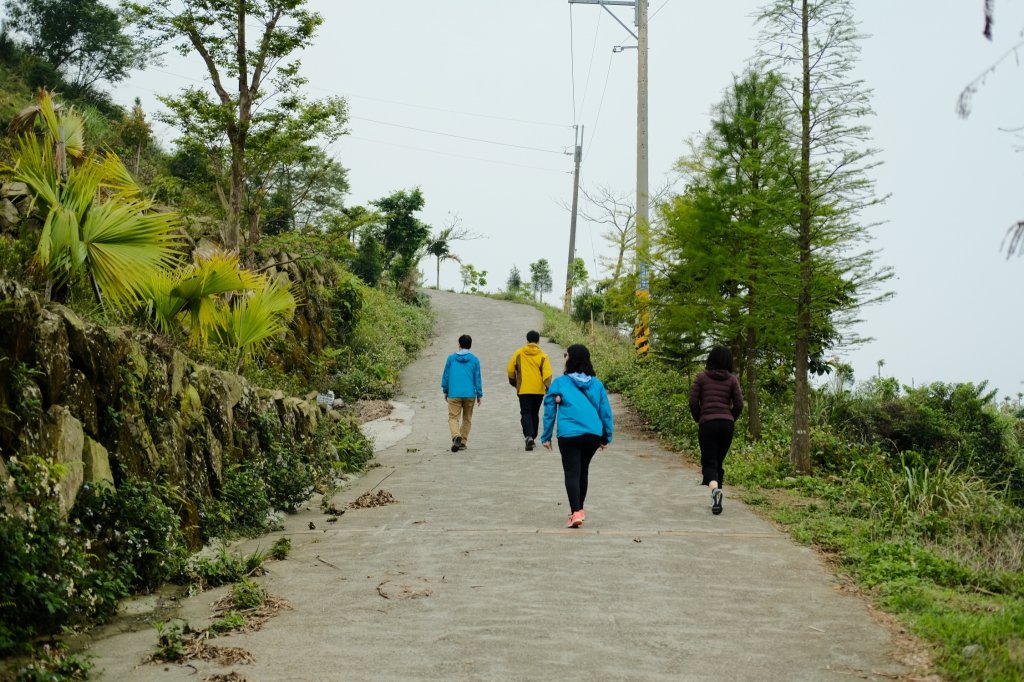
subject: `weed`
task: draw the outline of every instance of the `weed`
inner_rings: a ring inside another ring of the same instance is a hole
[[[86,656],[70,653],[65,646],[59,644],[54,646],[46,644],[31,662],[18,670],[16,677],[17,682],[59,682],[87,680],[94,663]]]
[[[276,560],[283,560],[287,558],[292,548],[291,538],[283,537],[275,541],[270,551],[270,556]]]
[[[155,625],[158,635],[158,642],[152,658],[157,661],[178,662],[184,660],[186,653],[186,645],[185,636],[191,634],[192,630],[187,622],[159,622]]]
[[[262,553],[256,551],[246,556],[231,553],[222,545],[215,556],[195,557],[188,563],[179,579],[190,585],[190,589],[194,591],[202,591],[209,588],[236,582],[260,570],[265,557]]]
[[[212,621],[208,629],[211,635],[215,636],[234,631],[240,631],[247,627],[248,623],[247,619],[241,614],[236,611],[232,610],[223,614],[223,616]]]
[[[262,587],[248,578],[242,578],[239,582],[234,585],[232,593],[234,607],[241,610],[255,609],[263,605],[266,599],[266,592]]]

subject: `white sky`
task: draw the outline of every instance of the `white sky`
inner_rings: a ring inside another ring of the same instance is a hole
[[[340,94],[350,99],[352,134],[335,145],[332,151],[350,171],[351,204],[361,204],[400,189],[422,186],[427,201],[421,219],[440,228],[455,214],[485,239],[457,244],[457,254],[489,275],[489,289],[501,289],[513,264],[528,276],[528,263],[546,256],[555,270],[553,303],[563,283],[570,219],[562,205],[571,199],[571,157],[556,153],[572,148],[574,122],[585,126],[582,184],[632,192],[635,186],[636,50],[613,54],[610,47],[633,40],[602,8],[556,0],[379,0],[360,2],[310,1],[326,20],[311,48],[302,57],[311,95]],[[861,381],[876,373],[876,361],[885,360],[883,373],[909,383],[988,380],[1005,395],[1024,391],[1024,357],[1019,303],[1024,259],[1006,260],[999,248],[1007,226],[1024,218],[1024,157],[1013,150],[1021,141],[998,129],[1024,126],[1024,67],[1011,58],[989,77],[974,100],[973,115],[963,122],[954,109],[960,89],[1022,38],[1024,2],[996,1],[995,41],[982,38],[982,0],[863,0],[855,3],[865,39],[857,75],[874,89],[872,133],[884,164],[875,173],[879,193],[893,196],[867,219],[886,221],[873,231],[881,262],[895,267],[895,300],[867,310],[857,331],[876,340],[843,355]],[[757,1],[651,0],[650,55],[650,172],[652,189],[668,176],[687,139],[708,129],[712,107],[755,51]],[[116,88],[115,99],[126,104],[139,95],[150,113],[159,107],[154,94],[173,92],[205,75],[200,64],[170,55],[164,66],[138,74]],[[576,249],[595,276],[595,258],[605,252],[598,227],[580,221]],[[375,121],[548,150],[532,151],[410,130]],[[441,286],[460,289],[457,263],[442,265]],[[570,60],[570,35],[575,63],[575,118]],[[632,9],[616,8],[616,14],[631,26]],[[434,263],[422,262],[428,283],[433,283]],[[174,131],[157,129],[164,140],[173,139]]]

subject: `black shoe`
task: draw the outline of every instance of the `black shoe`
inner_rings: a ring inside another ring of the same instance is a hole
[[[534,438],[527,437],[525,441],[525,451],[533,451],[534,449],[535,442]]]
[[[459,451],[463,451],[467,449],[468,445],[463,441],[462,441],[460,437],[460,443],[458,449]]]
[[[722,513],[722,508],[723,494],[721,488],[716,488],[711,492],[712,502],[711,510],[714,515],[718,515]]]
[[[452,437],[452,442],[451,451],[456,452],[464,448],[461,436],[456,436]]]

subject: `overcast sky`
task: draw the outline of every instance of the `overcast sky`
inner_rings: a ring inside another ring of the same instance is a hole
[[[513,264],[527,275],[529,263],[546,256],[556,275],[552,303],[563,286],[570,218],[563,206],[571,197],[572,124],[585,126],[582,185],[629,193],[635,190],[636,50],[612,53],[613,46],[634,41],[602,8],[556,0],[401,0],[362,2],[310,2],[326,19],[313,46],[302,55],[311,95],[343,94],[351,105],[351,133],[331,149],[350,172],[352,205],[420,185],[427,200],[422,219],[439,228],[455,215],[485,238],[456,245],[462,260],[488,272],[490,290],[502,289]],[[857,74],[874,90],[873,138],[883,164],[875,173],[879,193],[892,197],[865,220],[885,222],[873,230],[881,263],[895,268],[894,300],[865,311],[858,333],[876,340],[841,354],[862,381],[877,372],[877,361],[885,360],[884,373],[907,383],[988,380],[1005,395],[1024,391],[1024,343],[1020,309],[1024,259],[1006,260],[999,247],[1008,226],[1024,218],[1024,157],[1013,149],[1023,142],[1002,129],[1024,126],[1024,67],[1011,58],[985,80],[966,122],[957,117],[954,106],[961,89],[1022,38],[1024,3],[996,2],[995,41],[982,39],[982,0],[865,0],[854,3],[865,38]],[[708,130],[711,108],[755,52],[757,31],[752,18],[762,3],[751,0],[708,2],[650,0],[650,171],[652,188],[667,179],[688,138]],[[170,56],[162,67],[139,74],[116,88],[115,97],[125,105],[138,95],[151,113],[159,107],[154,94],[173,92],[204,77],[200,64]],[[601,274],[596,258],[607,252],[599,226],[579,223],[576,254],[585,259],[592,276]],[[460,289],[457,263],[442,265],[441,286]],[[632,9],[618,7],[615,13],[631,26]],[[434,262],[422,262],[428,281],[433,283]],[[175,132],[156,126],[163,140],[172,141]]]

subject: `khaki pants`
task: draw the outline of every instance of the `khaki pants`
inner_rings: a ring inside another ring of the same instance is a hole
[[[453,438],[457,435],[461,436],[463,443],[467,442],[471,427],[475,400],[474,398],[448,398],[448,420],[450,432]],[[461,427],[460,424],[460,414],[461,416]]]

